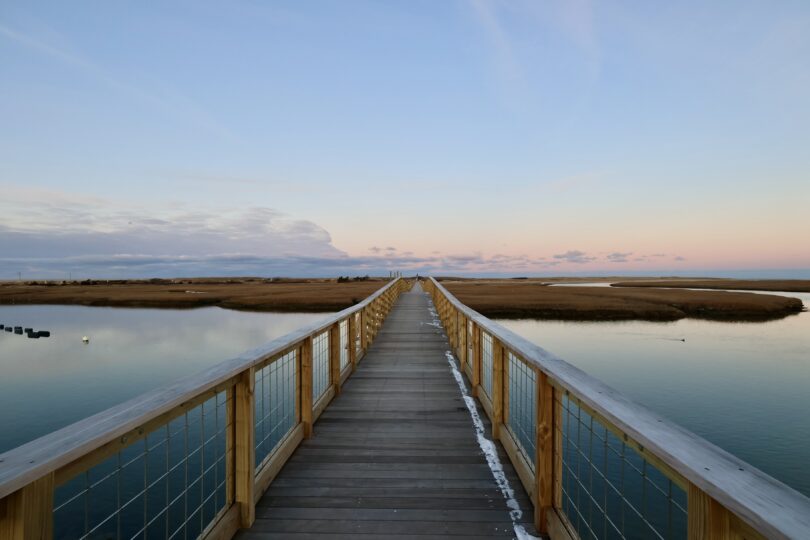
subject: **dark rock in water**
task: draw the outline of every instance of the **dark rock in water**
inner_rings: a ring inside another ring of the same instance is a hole
[[[29,339],[39,339],[39,337],[40,337],[38,332],[30,332],[26,334]]]
[[[18,327],[14,327],[14,333],[20,335],[24,332],[23,331],[22,327],[16,326]]]
[[[11,332],[13,331],[12,327],[8,326],[10,327],[5,327],[5,331],[7,332]]]
[[[6,327],[5,326],[4,324],[0,324],[0,330],[2,330]]]
[[[39,331],[38,333],[39,337],[50,337],[51,333],[50,331]]]
[[[28,333],[33,332],[33,328],[24,328],[24,332]]]

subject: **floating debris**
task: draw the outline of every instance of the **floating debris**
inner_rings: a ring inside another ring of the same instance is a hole
[[[82,342],[85,343],[89,343],[89,337],[85,336],[83,337],[82,338]]]

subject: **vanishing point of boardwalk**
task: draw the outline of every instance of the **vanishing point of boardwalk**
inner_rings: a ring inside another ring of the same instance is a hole
[[[434,321],[431,298],[418,285],[399,298],[359,367],[314,426],[313,438],[304,440],[257,505],[254,527],[239,534],[238,539],[383,538],[417,538],[425,540],[455,536],[461,538],[515,538],[515,532],[509,509],[478,442],[472,420],[445,354],[450,349],[445,333]],[[500,450],[501,464],[523,512],[521,522],[531,532],[532,506],[507,456]],[[489,438],[490,424],[482,410],[481,415]]]

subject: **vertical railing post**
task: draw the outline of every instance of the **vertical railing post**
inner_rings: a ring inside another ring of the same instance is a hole
[[[548,376],[540,370],[535,370],[536,390],[535,402],[536,406],[535,416],[536,420],[535,441],[536,452],[535,459],[535,493],[534,522],[537,532],[544,535],[548,533],[548,514],[552,509],[554,502],[554,491],[553,478],[555,461],[554,450],[555,415],[554,410],[554,388],[550,383]]]
[[[688,510],[687,539],[692,540],[725,540],[731,538],[730,512],[719,503],[694,484],[689,483],[688,490],[688,500],[687,504]]]
[[[361,310],[361,347],[364,352],[367,351],[369,342],[369,310],[368,305]]]
[[[331,382],[334,386],[335,396],[339,395],[341,390],[340,363],[341,349],[340,322],[338,321],[330,327],[329,334],[329,354],[330,376]]]
[[[563,428],[562,413],[563,409],[562,402],[562,391],[557,388],[552,391],[553,409],[553,474],[552,478],[553,486],[553,508],[562,509],[563,460],[563,441],[562,432]]]
[[[50,540],[53,535],[53,512],[54,474],[50,473],[33,481],[15,492],[0,500],[0,538],[11,540]]]
[[[468,353],[467,338],[467,321],[466,317],[462,315],[460,318],[460,339],[458,355],[462,372],[464,371],[466,365]]]
[[[313,407],[313,338],[310,336],[303,341],[299,350],[299,355],[301,359],[300,366],[301,379],[300,392],[300,416],[303,427],[303,433],[305,438],[311,438],[313,431],[313,423],[312,419]]]
[[[347,342],[349,359],[351,366],[351,371],[354,372],[357,366],[357,353],[356,349],[357,329],[356,318],[355,314],[351,314],[348,319],[348,337]]]
[[[477,323],[473,323],[473,360],[471,372],[472,376],[471,384],[473,397],[477,397],[481,380],[481,367],[482,359],[481,336],[481,330]]]
[[[493,410],[492,427],[492,435],[494,440],[499,440],[500,431],[503,420],[503,399],[504,369],[504,348],[500,341],[492,335],[492,367],[493,371],[492,376],[492,406]]]
[[[242,373],[234,389],[234,440],[235,452],[234,477],[235,501],[240,510],[240,528],[247,528],[251,526],[255,519],[254,489],[255,481],[255,401],[254,391],[255,385],[255,369],[251,367]]]

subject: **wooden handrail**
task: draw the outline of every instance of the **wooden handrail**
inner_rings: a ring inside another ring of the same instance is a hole
[[[712,500],[734,514],[760,534],[768,538],[810,538],[810,499],[788,486],[704,439],[627,398],[619,392],[542,348],[498,324],[463,304],[432,276],[427,282],[440,294],[439,312],[450,310],[473,322],[474,328],[483,330],[546,377],[551,385],[568,392],[612,427],[633,440],[640,449],[688,481],[689,500],[690,537],[693,537],[693,502],[695,490],[708,500]],[[444,315],[448,332],[452,329],[455,317]],[[543,404],[542,418],[548,423],[548,402]],[[545,492],[540,499],[547,505],[549,495]],[[705,537],[714,537],[710,531],[705,531]],[[543,468],[548,469],[550,464],[543,462]],[[543,425],[545,438],[548,427]]]
[[[225,386],[232,386],[242,373],[266,360],[283,353],[308,337],[328,329],[337,322],[365,309],[403,280],[396,278],[361,302],[316,322],[296,330],[196,374],[181,379],[169,385],[149,392],[13,449],[0,455],[0,500],[45,476],[162,415],[177,408],[201,395]]]

